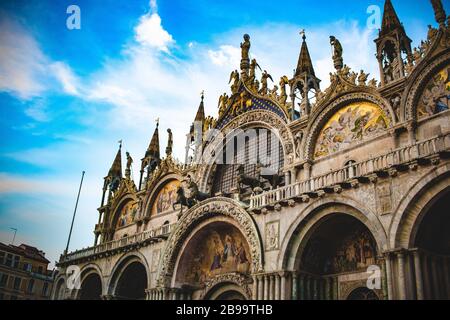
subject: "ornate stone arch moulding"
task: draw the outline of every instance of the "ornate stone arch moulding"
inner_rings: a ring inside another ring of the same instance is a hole
[[[404,93],[402,100],[401,110],[406,121],[414,121],[414,122],[418,120],[417,113],[417,108],[419,101],[419,99],[425,88],[424,88],[427,83],[432,77],[441,68],[446,65],[450,64],[450,50],[441,53],[437,56],[432,59],[435,59],[426,64],[422,64],[420,68],[416,68],[414,73],[410,83]]]
[[[379,253],[388,249],[388,238],[376,213],[373,212],[363,204],[348,197],[336,196],[325,199],[321,199],[313,202],[300,213],[296,219],[291,225],[282,241],[278,259],[278,269],[294,270],[297,263],[301,257],[301,253],[313,232],[323,219],[337,213],[350,215],[360,221],[371,233],[377,245],[377,250]]]
[[[174,276],[175,264],[184,242],[188,237],[197,224],[215,216],[224,216],[235,220],[248,243],[250,249],[251,263],[251,272],[258,272],[262,270],[263,264],[263,257],[261,239],[258,230],[252,217],[241,207],[239,203],[231,199],[225,198],[211,198],[191,208],[179,221],[175,229],[170,235],[168,239],[161,259],[157,276],[158,282],[158,286],[166,286],[170,285],[171,279]]]
[[[250,299],[252,295],[250,285],[252,283],[252,279],[242,274],[236,273],[230,273],[218,275],[210,279],[205,282],[205,286],[201,295],[200,294],[200,299],[204,299],[210,297],[210,295],[214,293],[213,291],[218,287],[222,285],[231,284],[235,285],[241,289],[240,292],[243,293],[246,299]]]
[[[447,188],[450,182],[450,164],[446,163],[427,172],[419,179],[415,183],[408,191],[401,200],[396,210],[389,228],[389,240],[391,248],[410,248],[414,245],[413,242],[416,229],[420,224],[419,219],[423,218],[423,214],[426,214],[426,209],[432,200]]]
[[[395,123],[395,113],[388,102],[377,93],[375,89],[367,92],[350,92],[340,96],[327,105],[314,112],[312,117],[310,118],[308,127],[306,131],[307,133],[306,139],[304,139],[302,150],[303,160],[313,160],[314,156],[314,149],[316,141],[322,129],[330,118],[345,105],[357,102],[364,102],[364,101],[373,103],[380,107],[387,117],[389,117],[389,128]]]
[[[114,294],[118,282],[123,273],[127,268],[131,264],[135,262],[141,263],[144,267],[146,271],[147,279],[147,283],[148,281],[147,288],[150,283],[150,268],[147,260],[144,255],[137,251],[126,253],[120,257],[114,265],[109,275],[108,279],[106,283],[106,290],[108,294]]]

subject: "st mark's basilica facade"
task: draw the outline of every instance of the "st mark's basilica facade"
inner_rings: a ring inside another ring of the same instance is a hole
[[[334,70],[330,74],[331,85],[322,91],[314,70],[304,32],[298,62],[293,77],[284,76],[272,86],[272,76],[266,71],[261,72],[257,61],[250,56],[251,38],[246,34],[241,45],[242,63],[230,76],[231,91],[219,97],[218,117],[205,116],[202,98],[187,138],[185,163],[181,164],[172,157],[172,133],[167,130],[168,144],[163,156],[159,149],[160,132],[157,125],[148,148],[139,164],[140,180],[135,182],[131,177],[132,157],[126,153],[126,166],[123,171],[121,147],[104,181],[98,224],[94,228],[95,246],[61,255],[53,292],[53,299],[147,299],[151,300],[230,299],[297,299],[301,300],[362,299],[450,299],[450,47],[450,22],[440,0],[430,0],[436,21],[419,47],[412,49],[410,39],[391,3],[387,0],[376,45],[381,81],[371,80],[364,71],[354,72],[345,64],[345,49],[335,37],[330,37]],[[79,271],[79,289],[69,285],[74,267]]]

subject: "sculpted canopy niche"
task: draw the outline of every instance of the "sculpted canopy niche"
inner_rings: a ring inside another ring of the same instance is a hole
[[[380,107],[371,102],[364,101],[362,102],[355,102],[347,105],[341,108],[332,116],[321,130],[315,145],[314,154],[315,159],[321,158],[331,154],[348,148],[385,131],[390,126],[390,119]]]

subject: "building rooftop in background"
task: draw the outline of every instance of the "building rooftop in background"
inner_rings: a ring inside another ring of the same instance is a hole
[[[10,244],[5,244],[0,242],[0,300],[15,300],[19,299],[36,300],[48,299],[50,295],[53,279],[52,275],[53,271],[48,269],[49,260],[45,258],[45,253],[37,248],[26,244],[22,244],[18,246]]]

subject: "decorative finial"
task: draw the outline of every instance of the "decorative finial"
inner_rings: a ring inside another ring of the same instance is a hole
[[[204,98],[204,93],[205,93],[203,89],[201,92],[201,99],[203,102]]]
[[[118,141],[119,145],[120,150],[122,147],[122,142],[124,141],[120,140]]]
[[[159,123],[160,119],[159,117],[155,119],[157,128],[159,127]]]
[[[306,36],[305,29],[302,29],[299,34],[302,36],[303,41],[307,40],[306,39]]]

